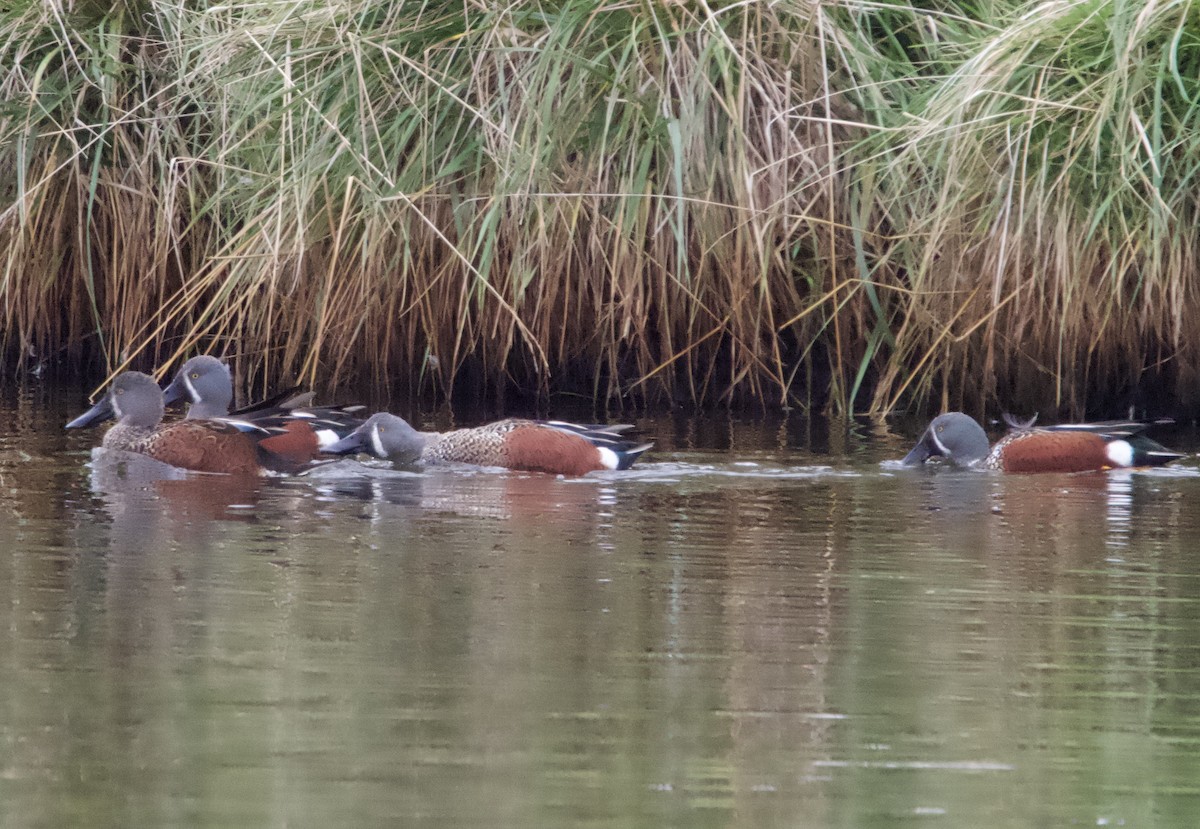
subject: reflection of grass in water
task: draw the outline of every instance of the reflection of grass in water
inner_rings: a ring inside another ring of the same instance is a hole
[[[345,1],[330,3],[108,6],[25,4],[0,12],[0,51],[7,67],[0,127],[0,183],[5,347],[36,363],[62,347],[74,359],[101,352],[111,366],[144,349],[156,364],[201,349],[241,354],[252,379],[355,380],[446,392],[454,383],[709,402],[754,399],[890,409],[914,395],[941,404],[987,400],[1080,407],[1088,390],[1129,387],[1144,370],[1196,349],[1183,310],[1192,299],[1193,133],[1197,54],[1194,20],[1174,6],[1050,4],[1022,18],[1023,4],[918,6],[593,4],[446,6]]]

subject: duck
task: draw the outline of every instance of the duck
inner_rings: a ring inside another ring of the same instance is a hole
[[[938,416],[928,426],[917,443],[901,462],[905,466],[918,465],[935,456],[945,457],[957,466],[1021,473],[1102,471],[1117,468],[1160,466],[1185,457],[1160,445],[1142,434],[1150,424],[1133,421],[1111,421],[1106,423],[1064,424],[1047,427],[1033,427],[1033,420],[1022,422],[1005,415],[1011,430],[994,445],[990,445],[987,435],[978,422],[962,412],[950,412]]]
[[[294,388],[268,399],[231,412],[233,386],[229,366],[211,355],[200,355],[191,358],[183,364],[163,391],[164,405],[169,406],[186,399],[189,405],[185,419],[219,420],[231,423],[241,430],[261,434],[261,447],[293,463],[302,463],[316,459],[320,449],[343,438],[363,423],[363,405],[314,406],[312,392],[300,393]]]
[[[628,469],[654,444],[633,442],[622,435],[630,426],[581,425],[560,421],[543,421],[514,418],[501,420],[482,426],[445,432],[420,432],[399,416],[383,412],[374,414],[343,439],[322,449],[322,453],[339,455],[363,452],[401,464],[428,463],[456,463],[571,476],[583,475],[591,471]]]
[[[191,471],[244,475],[260,475],[265,469],[256,441],[233,424],[218,420],[188,419],[163,424],[164,406],[162,390],[152,377],[141,372],[127,371],[116,377],[103,397],[88,411],[66,424],[67,429],[86,428],[115,418],[117,422],[104,435],[101,445],[107,449],[138,453],[175,467]]]

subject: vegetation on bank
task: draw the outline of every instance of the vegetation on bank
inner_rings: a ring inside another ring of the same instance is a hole
[[[51,362],[108,369],[165,364],[197,351],[233,355],[247,383],[260,387],[295,378],[322,386],[363,381],[416,393],[575,392],[637,403],[768,403],[877,413],[910,406],[1079,410],[1100,402],[1125,403],[1147,385],[1185,407],[1199,399],[1196,255],[1200,15],[1192,2],[753,2],[396,3],[377,0],[18,2],[0,8],[0,285],[6,365],[28,369]]]

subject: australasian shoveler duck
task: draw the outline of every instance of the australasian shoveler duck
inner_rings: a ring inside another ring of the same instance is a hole
[[[598,470],[627,470],[652,444],[639,444],[622,437],[628,426],[585,426],[557,421],[538,421],[522,419],[506,419],[482,426],[443,433],[418,431],[399,416],[378,412],[345,438],[322,450],[330,455],[364,452],[399,463],[459,463],[574,476]]]
[[[243,431],[256,433],[260,448],[294,464],[316,459],[320,449],[343,438],[363,423],[363,405],[312,406],[312,393],[297,394],[294,389],[272,398],[232,412],[233,386],[229,368],[217,358],[201,355],[190,359],[177,371],[172,381],[163,391],[165,406],[187,399],[189,405],[187,419],[225,420]]]
[[[958,411],[938,416],[932,421],[916,445],[901,462],[906,465],[917,465],[934,456],[942,456],[959,466],[1023,473],[1100,471],[1114,468],[1164,465],[1185,456],[1164,447],[1141,434],[1149,424],[1132,421],[1086,424],[1065,424],[1049,427],[1032,428],[1032,421],[1021,423],[1005,416],[1012,430],[991,447],[984,429],[970,417]]]
[[[118,421],[105,434],[101,444],[104,448],[139,453],[175,467],[193,471],[253,475],[260,474],[264,467],[255,440],[232,424],[217,420],[182,420],[162,425],[164,408],[162,391],[152,377],[140,372],[130,371],[117,376],[102,399],[86,412],[68,423],[65,428],[81,428],[96,425],[113,417]]]

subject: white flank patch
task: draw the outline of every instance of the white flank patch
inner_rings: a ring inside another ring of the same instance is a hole
[[[379,457],[386,457],[388,453],[384,449],[377,425],[373,425],[370,431],[371,444],[375,454]]]
[[[1122,440],[1115,440],[1106,443],[1106,453],[1109,459],[1114,465],[1122,467],[1129,467],[1133,465],[1134,461],[1134,449],[1128,441]]]
[[[314,431],[320,448],[326,447],[336,442],[340,439],[337,433],[330,429],[319,429]]]
[[[616,452],[604,446],[597,446],[596,448],[599,454],[601,465],[610,470],[615,470],[619,468],[620,459]]]

